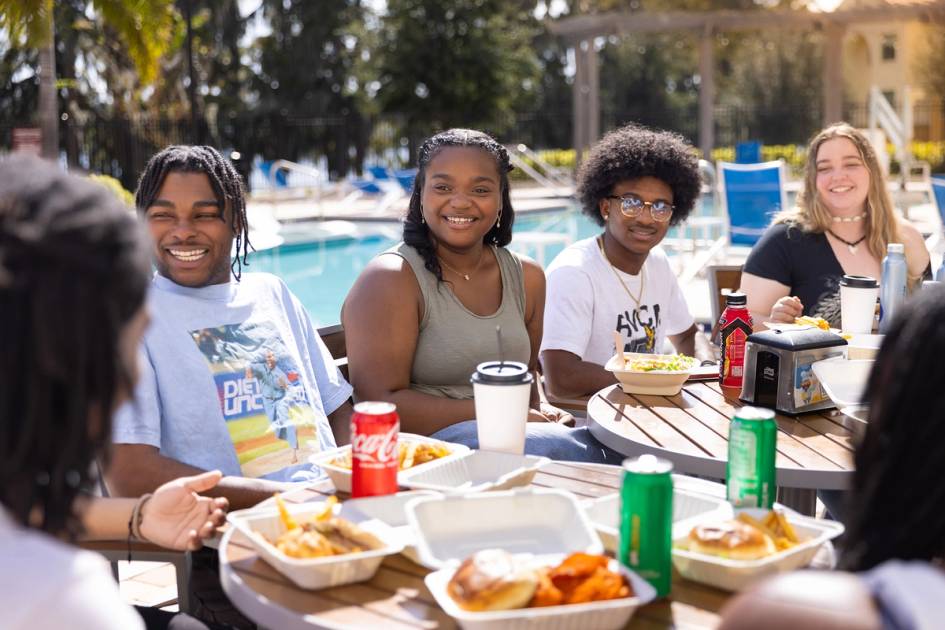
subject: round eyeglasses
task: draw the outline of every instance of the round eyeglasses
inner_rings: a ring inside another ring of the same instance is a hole
[[[619,200],[621,213],[626,216],[632,218],[637,217],[642,212],[643,208],[648,206],[650,215],[654,221],[661,222],[665,222],[669,220],[673,213],[675,206],[664,200],[660,199],[651,202],[645,201],[638,196],[632,193],[627,193],[621,196],[616,196],[612,195],[607,197],[609,199]]]

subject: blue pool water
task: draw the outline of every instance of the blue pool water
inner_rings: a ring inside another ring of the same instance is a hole
[[[345,297],[360,272],[373,257],[399,241],[399,224],[390,223],[382,227],[381,233],[352,238],[348,237],[291,244],[251,254],[249,271],[264,271],[280,276],[301,301],[318,327],[336,324],[340,321],[340,309]],[[526,233],[564,234],[572,242],[598,234],[603,230],[573,206],[545,212],[522,214],[516,217],[514,232],[519,240],[513,240],[512,249],[532,257],[547,266],[564,247],[565,243],[547,243],[541,250]],[[706,204],[701,213],[711,213],[711,204]],[[674,236],[675,228],[667,236]]]

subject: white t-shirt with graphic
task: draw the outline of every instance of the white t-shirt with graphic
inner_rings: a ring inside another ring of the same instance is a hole
[[[629,352],[661,353],[667,336],[678,334],[690,329],[694,321],[665,253],[659,246],[649,252],[640,274],[633,276],[617,270],[624,283],[634,297],[640,296],[639,306],[632,300],[615,276],[613,269],[601,253],[597,237],[580,240],[569,246],[554,259],[547,270],[547,289],[541,350],[565,350],[578,356],[584,361],[604,365],[615,353],[613,331],[619,331],[624,339],[624,350]]]
[[[278,277],[262,273],[246,273],[240,281],[199,288],[184,287],[156,274],[148,298],[152,321],[142,346],[141,375],[133,401],[118,411],[112,436],[116,443],[148,444],[159,448],[162,455],[204,469],[219,469],[225,474],[285,481],[305,481],[320,477],[322,472],[306,462],[311,455],[336,445],[327,417],[351,396],[352,389],[339,372],[301,304]]]

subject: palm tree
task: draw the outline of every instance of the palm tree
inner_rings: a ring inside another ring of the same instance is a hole
[[[43,155],[54,160],[58,154],[58,107],[56,85],[54,0],[0,0],[0,30],[4,30],[12,46],[23,42],[38,49],[40,79],[39,102],[39,117],[43,140]],[[90,0],[94,15],[103,23],[111,27],[123,41],[143,83],[150,83],[157,74],[159,60],[170,44],[179,18],[174,9],[173,0]]]

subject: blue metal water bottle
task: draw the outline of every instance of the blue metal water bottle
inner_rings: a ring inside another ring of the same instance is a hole
[[[882,277],[880,293],[880,321],[879,330],[881,334],[885,334],[896,311],[906,296],[907,270],[904,252],[904,245],[900,243],[888,243],[887,256],[883,259],[882,268]]]

